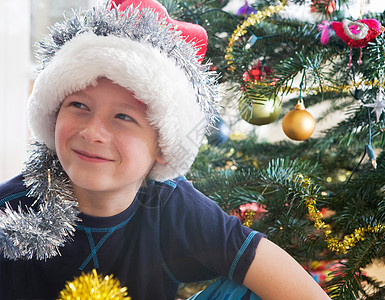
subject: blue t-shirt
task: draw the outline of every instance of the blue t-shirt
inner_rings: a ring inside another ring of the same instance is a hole
[[[133,203],[124,211],[112,217],[96,217],[80,214],[81,221],[77,227],[73,239],[60,249],[61,255],[42,261],[33,259],[13,261],[0,257],[0,299],[55,299],[68,281],[95,268],[99,274],[106,275],[112,274],[119,279],[121,286],[126,286],[133,300],[150,299],[174,299],[179,283],[199,281],[225,276],[241,284],[253,259],[258,243],[263,235],[241,225],[238,218],[225,214],[216,204],[194,188],[184,177],[164,182],[148,182],[146,186],[140,189]],[[0,207],[7,202],[15,209],[19,206],[30,207],[35,200],[26,196],[27,192],[21,174],[0,186]]]

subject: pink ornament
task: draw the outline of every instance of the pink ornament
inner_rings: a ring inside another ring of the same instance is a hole
[[[321,36],[321,43],[325,44],[329,42],[329,35],[330,29],[333,29],[338,37],[342,40],[348,45],[353,48],[361,48],[366,47],[368,43],[372,41],[379,35],[384,31],[384,27],[382,26],[380,22],[374,19],[366,19],[355,21],[355,22],[345,19],[341,22],[337,22],[335,21],[331,22],[325,21],[318,25],[318,29],[322,31]]]
[[[352,21],[345,19],[341,22],[337,22],[335,21],[331,22],[325,21],[318,25],[319,30],[322,31],[321,36],[321,43],[324,45],[329,42],[329,35],[330,29],[333,29],[338,37],[348,45],[350,46],[349,64],[349,68],[351,67],[352,53],[352,48],[360,48],[360,55],[358,61],[359,66],[362,61],[362,48],[366,46],[384,31],[384,27],[382,26],[380,22],[374,19],[367,19]]]

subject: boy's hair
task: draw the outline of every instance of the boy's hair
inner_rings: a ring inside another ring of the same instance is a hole
[[[210,71],[210,64],[201,64],[206,49],[207,37],[205,30],[199,25],[175,21],[169,18],[166,9],[157,2],[150,0],[143,1],[129,0],[112,3],[103,8],[95,8],[85,12],[75,12],[74,16],[54,25],[47,40],[40,43],[37,55],[40,59],[40,66],[28,104],[28,115],[30,128],[34,139],[47,145],[50,149],[55,150],[55,142],[54,133],[57,113],[63,100],[70,94],[84,89],[90,85],[96,85],[98,78],[105,77],[132,92],[137,99],[147,105],[147,118],[159,133],[158,144],[167,165],[156,164],[148,176],[152,179],[162,181],[185,174],[189,169],[195,158],[208,125],[213,124],[216,114],[218,98],[216,74]]]

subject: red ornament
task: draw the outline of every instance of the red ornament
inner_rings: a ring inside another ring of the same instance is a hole
[[[328,15],[332,14],[336,9],[336,5],[334,0],[333,1],[327,0],[313,0],[311,4],[311,13],[321,12],[323,11]]]
[[[258,219],[262,217],[267,210],[266,211],[266,206],[262,204],[252,203],[247,203],[245,204],[240,206],[236,209],[230,211],[230,214],[233,215],[237,216],[242,223],[249,222],[247,223],[252,223],[253,221]]]
[[[268,65],[264,64],[259,60],[258,60],[256,64],[251,68],[251,70],[244,72],[243,76],[243,80],[246,81],[262,81],[266,79],[273,79],[273,71]]]

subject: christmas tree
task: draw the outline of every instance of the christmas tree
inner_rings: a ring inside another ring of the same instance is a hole
[[[385,107],[384,90],[385,46],[383,33],[384,15],[370,11],[362,1],[359,16],[355,17],[349,14],[349,2],[342,0],[315,0],[311,1],[297,0],[295,4],[313,17],[308,20],[293,18],[287,12],[287,8],[294,3],[268,0],[241,3],[238,13],[226,10],[227,1],[162,1],[173,18],[198,23],[206,28],[209,36],[209,48],[205,59],[221,75],[218,79],[224,89],[221,115],[218,121],[218,128],[204,145],[188,176],[200,190],[221,206],[227,213],[237,215],[245,225],[265,233],[268,238],[282,247],[312,272],[318,266],[332,272],[323,279],[317,279],[333,299],[383,299],[385,290],[381,283],[367,275],[364,269],[374,261],[383,259],[385,251],[384,240],[385,226],[385,154],[383,150],[385,136],[384,113]],[[271,122],[282,124],[283,130],[288,137],[278,142],[264,142],[252,130],[246,134],[228,134],[225,120],[229,111],[237,111],[239,121],[261,126]],[[339,114],[339,121],[312,137],[315,126],[332,113]],[[326,108],[315,118],[306,110],[321,105]]]

